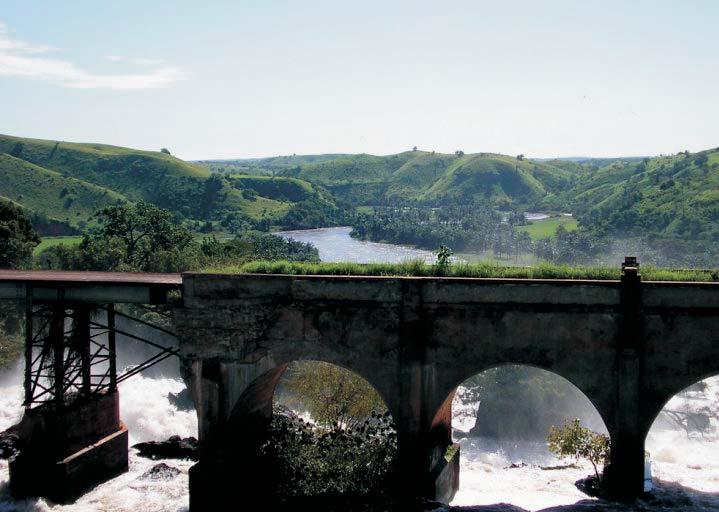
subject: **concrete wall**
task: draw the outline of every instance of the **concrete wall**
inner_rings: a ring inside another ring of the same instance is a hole
[[[446,483],[456,480],[443,469],[442,457],[451,441],[451,399],[456,386],[472,375],[498,365],[510,363],[530,365],[554,372],[576,385],[595,404],[612,437],[612,465],[618,481],[632,480],[635,493],[643,480],[643,440],[653,420],[665,402],[683,388],[719,371],[719,288],[718,284],[641,283],[630,275],[626,281],[498,280],[494,279],[220,275],[188,274],[184,276],[184,304],[175,311],[184,371],[193,391],[198,411],[203,454],[200,464],[218,462],[242,411],[253,411],[255,418],[270,414],[271,397],[285,364],[297,360],[322,360],[348,368],[368,380],[382,396],[397,422],[401,462],[407,473],[405,492],[445,498],[452,495]]]

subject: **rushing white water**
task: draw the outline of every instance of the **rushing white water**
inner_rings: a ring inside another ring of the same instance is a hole
[[[556,469],[541,469],[567,463],[553,457],[542,443],[501,442],[479,438],[464,438],[459,441],[461,446],[461,488],[452,505],[476,505],[500,503],[510,503],[527,510],[540,510],[550,507],[572,504],[589,498],[575,487],[574,482],[592,473],[591,464],[579,464],[576,468]],[[0,512],[138,512],[180,512],[188,510],[188,471],[192,461],[164,461],[182,472],[170,481],[141,479],[142,475],[158,462],[138,457],[131,449],[129,472],[95,488],[72,505],[53,505],[44,500],[13,501],[8,495],[7,484],[8,476],[7,461],[0,461]],[[660,488],[659,493],[665,500],[678,501],[680,505],[665,510],[719,510],[719,497],[712,495],[719,492],[719,441],[714,440],[717,424],[712,425],[703,436],[693,433],[688,437],[684,431],[675,429],[669,421],[659,419],[647,439],[647,449],[652,456],[654,477],[681,484],[686,489]],[[167,393],[180,391],[184,385],[179,379],[154,379],[137,376],[120,385],[122,418],[130,428],[131,444],[148,440],[162,440],[174,434],[184,436],[196,435],[196,418],[194,412],[178,411],[167,399]],[[0,381],[0,431],[11,425],[21,416],[21,396],[20,375],[15,374],[14,384]],[[705,391],[694,393],[694,398],[678,397],[668,404],[668,408],[700,407],[719,392],[719,379],[711,379]],[[457,430],[467,432],[474,423],[477,404],[461,399],[461,389],[455,406],[453,422]]]
[[[159,461],[138,457],[135,450],[130,449],[130,471],[95,488],[83,496],[74,504],[63,506],[52,504],[43,499],[15,501],[8,496],[7,481],[9,477],[7,461],[0,461],[0,512],[38,512],[42,511],[65,512],[173,512],[187,511],[188,506],[188,471],[193,462],[178,460]],[[128,426],[130,434],[130,445],[149,440],[163,440],[172,435],[196,436],[197,428],[195,412],[180,411],[166,399],[169,392],[177,393],[185,387],[181,380],[168,378],[154,379],[136,376],[120,385],[121,417]],[[22,389],[19,384],[9,385],[0,386],[0,431],[17,422],[22,413],[21,405]],[[159,462],[163,462],[182,471],[178,476],[170,480],[159,480],[143,479],[142,475]]]
[[[642,501],[641,510],[701,511],[719,511],[719,377],[703,380],[704,389],[681,393],[670,401],[655,422],[645,441],[655,486],[655,505]],[[551,454],[544,443],[507,441],[463,437],[459,440],[461,457],[460,490],[451,504],[456,506],[508,503],[532,511],[573,504],[583,500],[582,510],[590,507],[593,500],[597,505],[591,510],[606,510],[607,505],[587,496],[576,488],[574,482],[594,473],[591,464],[579,462],[576,466],[562,469],[546,469],[550,467],[566,465],[568,461],[558,459]],[[453,425],[457,434],[467,434],[474,424],[478,403],[467,400],[465,391],[461,386],[453,403]],[[666,411],[678,411],[691,414],[700,411],[707,413],[711,419],[702,432],[692,431],[688,433],[669,417]],[[638,510],[631,506],[612,505],[612,510]]]

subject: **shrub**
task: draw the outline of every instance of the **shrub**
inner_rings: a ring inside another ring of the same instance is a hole
[[[576,460],[583,459],[588,460],[594,468],[595,475],[599,480],[599,473],[597,468],[599,464],[605,465],[609,462],[610,446],[610,440],[607,435],[594,432],[581,426],[579,418],[564,423],[560,428],[552,426],[547,437],[549,451],[560,457],[570,457]]]
[[[267,441],[260,448],[261,456],[270,458],[268,467],[272,467],[276,473],[272,477],[276,496],[289,497],[347,494],[359,496],[386,496],[392,487],[397,450],[396,433],[392,425],[389,413],[380,414],[374,413],[357,428],[347,429],[340,426],[324,428],[308,421],[304,421],[288,409],[276,408]]]

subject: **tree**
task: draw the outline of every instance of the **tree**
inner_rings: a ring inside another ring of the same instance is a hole
[[[161,147],[161,152],[166,154],[171,155],[170,151],[169,150],[169,149],[163,147],[162,149]]]
[[[321,426],[331,429],[355,429],[361,425],[377,411],[386,412],[386,406],[377,392],[366,380],[350,371],[330,363],[315,361],[293,363],[286,371],[283,389],[291,400],[303,404],[314,420]]]
[[[525,158],[526,157],[522,154],[518,154],[520,155],[517,155],[516,159],[519,161],[523,161]]]
[[[436,266],[437,275],[441,275],[445,274],[451,263],[451,259],[453,252],[450,248],[444,245],[440,245],[436,252],[437,257]]]
[[[552,426],[547,436],[548,447],[551,452],[560,457],[571,457],[576,460],[585,459],[591,463],[595,471],[595,475],[599,480],[598,464],[606,465],[609,461],[610,441],[607,435],[594,432],[581,426],[579,418],[564,423],[560,428]]]
[[[40,238],[21,208],[6,200],[0,200],[0,268],[21,268],[27,266],[31,261],[33,250],[40,242]]]
[[[14,157],[19,158],[21,155],[23,151],[24,146],[23,146],[22,142],[17,142],[13,147],[10,152],[9,154]]]
[[[455,156],[460,157],[464,156],[464,152],[462,150],[458,150],[456,151],[455,152]]]
[[[417,146],[413,146],[413,147],[412,151],[415,152],[417,151]]]
[[[84,234],[80,247],[86,257],[95,262],[103,261],[104,270],[151,271],[151,263],[171,252],[177,255],[189,246],[192,241],[192,233],[176,222],[171,212],[142,201],[133,205],[125,203],[105,208],[95,214],[99,224],[98,228],[91,232]]]

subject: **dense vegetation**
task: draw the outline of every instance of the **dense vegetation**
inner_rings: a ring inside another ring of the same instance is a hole
[[[320,361],[292,362],[282,376],[278,393],[282,398],[282,403],[290,406],[294,405],[310,414],[313,420],[322,428],[331,429],[340,426],[344,429],[357,429],[376,413],[386,414],[386,406],[377,392],[366,380],[359,378],[351,372],[336,365]]]
[[[227,264],[237,264],[260,258],[315,262],[319,261],[317,250],[312,246],[270,234],[248,231],[239,234],[234,238],[221,241],[211,235],[197,242],[189,230],[174,221],[172,213],[140,200],[134,206],[125,203],[100,210],[97,215],[97,227],[86,231],[78,245],[58,245],[49,247],[40,254],[38,263],[41,268],[82,270],[175,272],[202,268],[208,265]]]
[[[290,364],[282,377],[275,395],[275,411],[268,438],[260,450],[267,466],[272,468],[273,494],[286,498],[290,497],[343,494],[358,497],[381,497],[389,494],[394,473],[397,448],[396,432],[391,417],[379,395],[369,383],[350,371],[329,363],[317,361],[303,361]],[[302,412],[310,418],[302,419],[294,411]]]
[[[40,239],[24,212],[19,207],[7,201],[0,199],[0,268],[27,268],[31,263],[33,248],[39,243]],[[23,346],[21,323],[22,313],[20,304],[0,302],[0,369],[12,363],[19,355]]]
[[[283,499],[305,496],[336,496],[340,494],[349,495],[357,499],[390,497],[395,475],[395,464],[397,449],[396,434],[388,414],[372,414],[356,428],[350,429],[339,427],[323,428],[310,421],[303,420],[287,409],[275,410],[268,438],[261,448],[261,455],[270,472],[262,477],[272,483],[272,495]]]
[[[30,221],[21,208],[8,201],[0,199],[0,268],[23,268],[30,264],[34,247],[40,243],[40,238]]]

